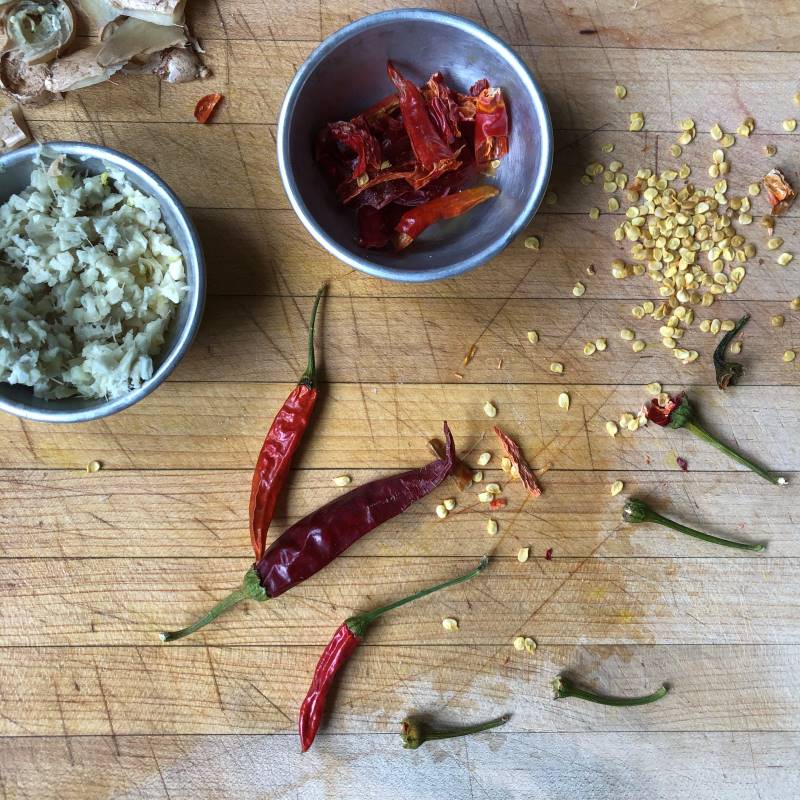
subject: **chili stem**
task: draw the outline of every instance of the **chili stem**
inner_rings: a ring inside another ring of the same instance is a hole
[[[317,312],[322,296],[326,288],[326,284],[323,284],[319,289],[315,297],[311,313],[308,336],[308,345],[307,366],[305,371],[301,377],[299,383],[304,383],[313,388],[316,378],[316,373],[314,343],[315,327]]]
[[[265,590],[261,587],[258,574],[251,568],[246,574],[241,586],[224,598],[203,616],[191,625],[177,631],[161,632],[160,637],[163,642],[170,642],[190,635],[214,620],[228,609],[245,599],[266,600],[267,596]]]
[[[773,475],[732,449],[725,445],[714,437],[694,421],[689,420],[685,423],[684,427],[698,437],[716,448],[735,461],[741,464],[754,472],[766,480],[777,485],[781,485],[786,482]]]
[[[664,685],[651,694],[638,697],[624,697],[603,695],[579,688],[562,676],[554,680],[555,699],[560,699],[568,697],[573,697],[595,703],[617,707],[642,705],[654,702],[664,697],[668,692],[668,687]]]
[[[506,714],[501,717],[487,722],[461,727],[443,730],[438,729],[426,728],[425,735],[427,740],[437,740],[453,738],[469,735],[481,732],[501,726],[508,722],[510,715]]]
[[[683,525],[661,515],[649,509],[648,514],[649,521],[659,524],[679,532],[707,542],[738,549],[760,552],[766,548],[762,543],[754,544],[741,542],[730,540],[699,531]]]
[[[479,565],[470,572],[455,578],[440,583],[388,604],[352,617],[348,619],[346,624],[354,634],[363,637],[367,627],[377,618],[387,612],[438,591],[469,580],[479,574],[488,564],[488,557],[484,556]]]

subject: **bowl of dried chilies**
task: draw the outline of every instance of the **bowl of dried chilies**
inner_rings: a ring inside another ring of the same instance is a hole
[[[552,162],[552,131],[545,99],[525,64],[504,42],[474,23],[458,16],[418,9],[382,12],[361,19],[328,37],[300,67],[287,92],[279,119],[277,148],[280,173],[289,199],[303,224],[319,243],[340,260],[372,276],[404,281],[425,281],[455,276],[488,261],[508,244],[530,220],[544,195]]]

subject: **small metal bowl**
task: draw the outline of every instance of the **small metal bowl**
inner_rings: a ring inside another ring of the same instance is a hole
[[[78,397],[54,400],[37,399],[29,387],[0,383],[0,410],[28,419],[47,422],[83,422],[102,418],[129,407],[146,396],[159,386],[174,369],[188,349],[199,327],[205,299],[205,267],[201,247],[194,226],[182,204],[166,183],[146,167],[123,153],[103,146],[76,142],[54,141],[44,145],[32,144],[0,157],[0,203],[28,186],[34,166],[34,157],[43,149],[48,156],[64,154],[81,163],[92,174],[100,174],[108,163],[124,172],[133,185],[159,202],[166,227],[184,258],[188,291],[171,323],[167,339],[161,353],[154,360],[153,376],[140,387],[120,397],[109,400],[91,400]]]
[[[553,146],[552,129],[545,98],[526,65],[505,43],[475,23],[455,15],[419,9],[387,11],[362,18],[328,37],[305,61],[290,84],[279,116],[277,146],[279,169],[288,198],[303,224],[318,242],[338,259],[372,276],[401,281],[418,282],[452,277],[474,268],[496,255],[529,223],[543,198],[551,169]],[[403,253],[365,250],[357,246],[355,211],[341,207],[314,160],[312,145],[316,133],[326,123],[351,117],[393,91],[385,69],[389,59],[408,77],[421,85],[433,71],[442,71],[448,83],[463,92],[483,76],[504,90],[510,118],[509,152],[492,180],[501,190],[501,194],[462,217],[430,227]]]

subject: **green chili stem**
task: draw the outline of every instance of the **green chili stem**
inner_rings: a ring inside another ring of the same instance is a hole
[[[232,592],[218,603],[202,617],[192,624],[180,630],[160,633],[161,640],[165,642],[175,641],[191,634],[213,621],[225,611],[245,599],[267,600],[266,592],[261,586],[258,574],[251,568],[246,574],[241,586]]]
[[[763,551],[765,547],[762,543],[754,544],[741,542],[730,540],[699,531],[678,523],[651,510],[648,510],[648,521],[663,525],[678,532],[685,534],[704,541],[733,548],[759,552]]]
[[[560,699],[568,697],[573,697],[599,704],[614,706],[633,706],[651,703],[663,698],[668,692],[668,687],[664,685],[650,695],[636,697],[623,697],[603,695],[579,688],[562,676],[555,680],[555,699]]]
[[[734,450],[719,441],[694,421],[689,420],[685,423],[684,427],[701,439],[712,445],[732,459],[746,467],[773,484],[780,485],[780,479],[752,462]]]
[[[316,294],[312,308],[309,327],[307,348],[308,346],[307,366],[299,382],[307,384],[309,387],[313,387],[316,377],[315,355],[314,346],[315,325],[318,308],[323,294],[326,288],[326,284],[323,284]]]
[[[385,613],[406,604],[438,591],[469,580],[479,574],[488,564],[488,557],[484,556],[479,565],[468,573],[440,583],[417,592],[401,599],[377,608],[349,618],[345,623],[355,635],[363,637],[366,630],[373,621]]]
[[[437,740],[453,738],[474,734],[498,727],[503,725],[510,719],[510,715],[506,714],[499,718],[487,722],[461,727],[443,730],[438,729],[426,728],[424,737],[428,740]]]

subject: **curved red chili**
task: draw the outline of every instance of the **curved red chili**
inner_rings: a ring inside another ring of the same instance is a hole
[[[468,212],[474,207],[499,194],[499,189],[495,186],[483,185],[436,198],[406,211],[395,227],[395,249],[399,251],[410,245],[426,228],[438,221],[454,218]]]
[[[313,742],[319,727],[330,688],[337,674],[364,638],[368,628],[374,620],[391,610],[430,594],[468,580],[480,573],[488,565],[488,558],[484,556],[477,568],[461,576],[432,586],[388,604],[349,618],[338,628],[331,640],[325,648],[316,666],[310,687],[301,705],[298,726],[302,752],[307,751]]]
[[[292,391],[273,420],[261,449],[253,475],[249,507],[251,541],[257,562],[263,557],[268,529],[273,516],[277,501],[289,472],[293,457],[306,429],[317,399],[314,341],[315,323],[318,308],[325,286],[318,291],[312,308],[308,336],[308,357],[306,369],[297,385]]]
[[[221,601],[198,621],[181,630],[161,633],[161,641],[172,641],[191,634],[212,621],[224,611],[244,599],[265,600],[276,597],[319,571],[361,537],[379,525],[403,512],[411,505],[438,487],[453,470],[456,456],[453,438],[445,421],[444,432],[446,451],[445,456],[423,467],[367,483],[334,500],[295,523],[276,539],[263,557],[246,572],[241,586]]]

